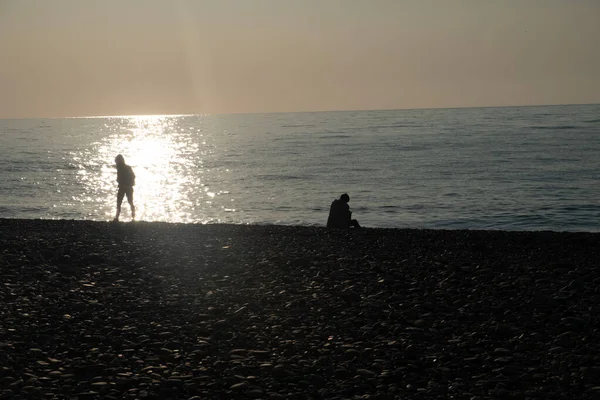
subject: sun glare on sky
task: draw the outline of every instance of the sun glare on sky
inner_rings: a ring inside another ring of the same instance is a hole
[[[597,43],[600,33],[600,1],[527,0],[478,1],[466,0],[311,0],[293,1],[271,0],[127,0],[82,1],[0,0],[0,118],[92,116],[142,114],[210,114],[455,107],[583,103],[600,102],[600,54]]]

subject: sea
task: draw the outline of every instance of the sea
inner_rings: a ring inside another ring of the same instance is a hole
[[[115,217],[117,184],[114,157],[121,153],[137,175],[134,196],[138,220],[207,224],[214,223],[325,226],[331,201],[348,192],[353,216],[362,226],[374,228],[406,228],[535,231],[600,231],[600,105],[560,105],[519,107],[281,113],[262,114],[131,116],[39,119],[0,119],[0,218],[63,219],[110,221]],[[131,220],[129,207],[124,200],[121,221]]]

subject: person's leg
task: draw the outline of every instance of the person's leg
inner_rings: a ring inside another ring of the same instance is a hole
[[[356,219],[352,219],[351,221],[350,219],[350,227],[358,228],[362,228],[361,227]]]
[[[124,195],[125,195],[125,193],[120,187],[117,194],[117,208],[116,215],[114,220],[118,222],[121,211],[121,207]]]
[[[129,188],[126,192],[127,199],[130,206],[131,210],[132,219],[135,219],[135,207],[133,201],[133,188]]]

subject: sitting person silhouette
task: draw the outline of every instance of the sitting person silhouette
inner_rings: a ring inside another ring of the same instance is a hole
[[[351,219],[352,211],[350,211],[348,203],[350,199],[348,194],[345,193],[340,196],[340,198],[333,201],[331,205],[327,222],[327,228],[338,228],[347,229],[351,227],[357,228],[361,227],[356,219]]]
[[[135,218],[135,208],[133,202],[133,187],[135,184],[135,175],[131,167],[125,163],[124,157],[120,154],[116,156],[115,160],[117,171],[118,192],[117,195],[117,209],[114,221],[118,223],[121,210],[121,206],[124,196],[127,195],[127,200],[130,206],[132,219],[133,221]]]

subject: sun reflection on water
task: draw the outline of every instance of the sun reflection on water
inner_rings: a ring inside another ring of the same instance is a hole
[[[113,117],[121,120],[104,126],[112,132],[78,156],[88,168],[79,168],[79,177],[86,187],[86,198],[74,199],[79,201],[100,203],[99,210],[107,219],[113,218],[116,207],[116,171],[113,160],[117,154],[122,154],[125,158],[126,163],[132,167],[136,175],[136,185],[134,189],[134,201],[136,208],[136,219],[148,221],[193,222],[209,222],[199,221],[195,209],[199,202],[215,197],[213,191],[202,182],[203,176],[202,158],[189,155],[209,154],[211,149],[200,149],[202,141],[197,138],[201,135],[199,127],[189,127],[185,129],[177,125],[177,116],[134,116],[130,117]],[[128,205],[124,202],[121,217],[125,220],[130,217]],[[100,173],[88,173],[90,168],[100,169]],[[204,193],[206,198],[202,198],[199,194]]]

